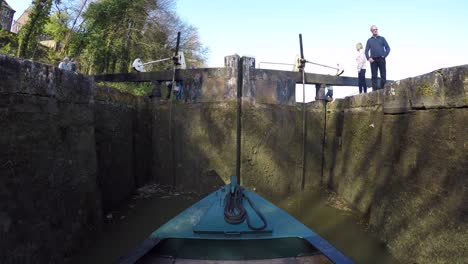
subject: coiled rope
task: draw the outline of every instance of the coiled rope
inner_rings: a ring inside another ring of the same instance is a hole
[[[242,187],[236,186],[234,192],[231,193],[230,191],[226,194],[225,201],[224,214],[224,218],[227,223],[234,224],[239,224],[246,220],[247,220],[247,224],[250,229],[255,230],[261,230],[265,229],[267,225],[267,221],[261,213],[254,205],[248,197],[244,195],[244,190]],[[252,226],[249,219],[248,214],[243,205],[243,199],[245,198],[255,212],[259,217],[263,223],[260,227],[256,227]]]

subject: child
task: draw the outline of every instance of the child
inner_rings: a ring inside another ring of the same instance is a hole
[[[69,57],[65,57],[60,63],[58,67],[60,69],[65,70],[69,70],[68,64],[69,62]]]
[[[358,79],[359,93],[361,94],[362,92],[367,93],[367,87],[365,78],[366,68],[366,63],[367,61],[364,52],[362,42],[361,44],[360,42],[356,44],[357,55],[356,59],[358,75]]]

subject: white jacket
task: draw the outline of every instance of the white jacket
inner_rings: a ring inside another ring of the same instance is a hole
[[[364,49],[361,49],[361,50],[357,52],[356,62],[357,64],[357,69],[358,73],[361,69],[366,69],[366,61],[367,63],[366,57],[364,53]]]

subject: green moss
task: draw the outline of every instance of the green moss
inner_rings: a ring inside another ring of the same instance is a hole
[[[417,87],[417,91],[419,95],[426,96],[432,96],[434,95],[434,91],[430,85],[426,83],[423,84]]]
[[[125,92],[132,94],[136,96],[143,96],[151,92],[152,88],[151,83],[127,83],[121,82],[117,83],[113,82],[102,82],[97,85],[107,87],[111,87],[120,91]]]
[[[0,53],[7,54],[13,56],[15,56],[17,51],[18,45],[18,40],[17,35],[7,31],[0,29]]]

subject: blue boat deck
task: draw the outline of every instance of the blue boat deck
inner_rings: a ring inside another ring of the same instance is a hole
[[[324,239],[287,213],[255,193],[242,188],[243,196],[241,202],[247,213],[250,225],[247,220],[237,224],[232,224],[225,221],[225,215],[226,195],[233,190],[233,185],[226,185],[204,198],[169,221],[154,232],[150,236],[139,249],[135,250],[132,257],[127,257],[128,262],[123,261],[120,263],[154,263],[137,261],[145,259],[156,259],[163,262],[166,255],[174,263],[239,263],[235,261],[253,263],[336,263],[345,264],[354,263]],[[261,214],[266,221],[266,225],[262,228],[263,224]],[[267,258],[269,262],[262,262]],[[236,185],[236,189],[241,187]]]

